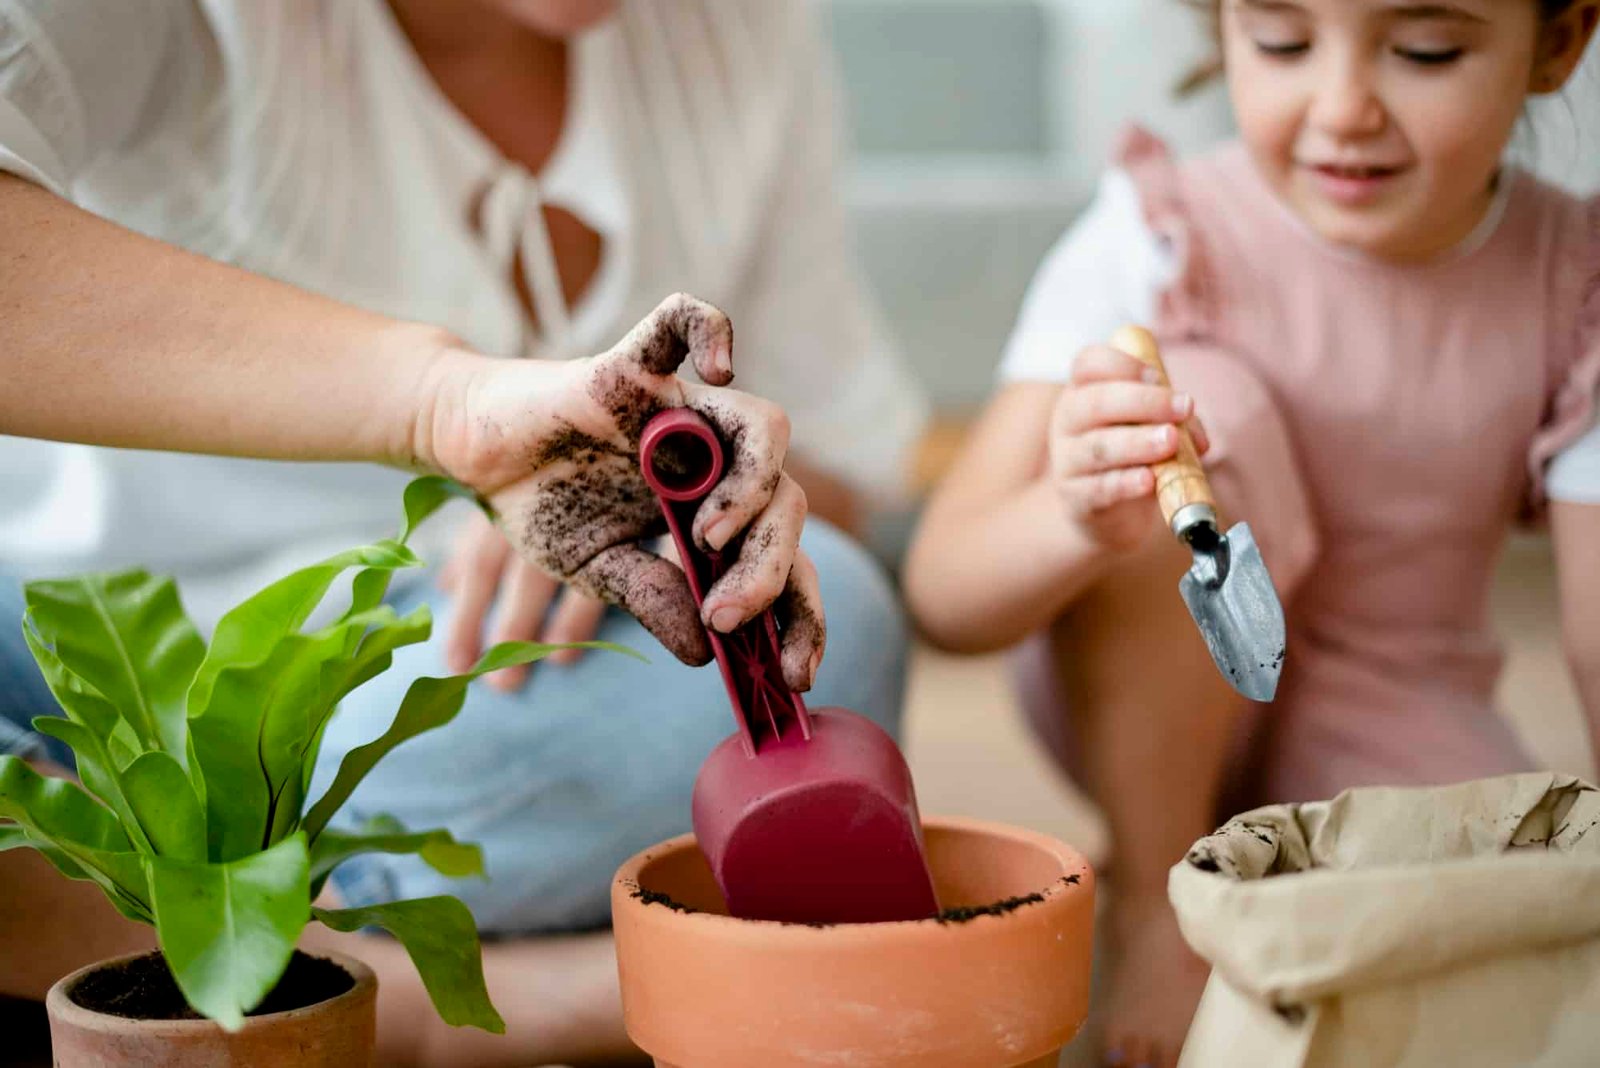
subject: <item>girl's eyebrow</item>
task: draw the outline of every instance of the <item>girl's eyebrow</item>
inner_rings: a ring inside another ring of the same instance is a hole
[[[1487,19],[1465,8],[1451,4],[1433,2],[1435,3],[1403,3],[1394,5],[1388,8],[1387,13],[1395,17],[1410,20],[1443,20],[1485,23]]]
[[[1435,20],[1464,21],[1478,23],[1489,21],[1482,16],[1457,5],[1440,2],[1424,2],[1420,3],[1399,3],[1388,6],[1384,13],[1390,16],[1411,21]],[[1300,13],[1304,10],[1297,4],[1284,0],[1238,0],[1239,5],[1250,10],[1277,13]]]

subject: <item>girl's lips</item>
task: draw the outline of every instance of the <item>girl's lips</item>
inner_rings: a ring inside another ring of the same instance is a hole
[[[1327,199],[1342,206],[1357,207],[1370,204],[1381,196],[1389,184],[1403,172],[1403,168],[1383,166],[1353,166],[1329,164],[1302,164],[1303,168],[1311,177],[1316,186]]]

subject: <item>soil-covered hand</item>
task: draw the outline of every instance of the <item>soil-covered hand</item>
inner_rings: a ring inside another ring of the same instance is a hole
[[[1091,346],[1076,356],[1071,380],[1055,404],[1049,435],[1050,472],[1070,519],[1095,541],[1114,552],[1130,551],[1140,546],[1157,526],[1153,521],[1155,478],[1150,466],[1175,457],[1179,444],[1178,425],[1187,425],[1200,455],[1209,450],[1209,440],[1194,413],[1193,399],[1154,382],[1157,375],[1134,357],[1108,346]]]
[[[496,524],[515,550],[547,575],[632,613],[674,654],[689,664],[704,664],[712,656],[703,627],[729,632],[772,604],[783,628],[783,673],[795,689],[808,689],[822,655],[824,627],[815,569],[797,546],[807,509],[804,493],[782,469],[790,432],[787,417],[774,403],[730,389],[733,333],[729,319],[715,307],[681,294],[668,298],[609,352],[578,361],[461,360],[439,387],[434,409],[420,421],[418,455],[478,492],[495,510]],[[666,529],[657,503],[638,466],[639,437],[654,414],[679,405],[692,408],[716,427],[729,453],[724,475],[695,514],[691,535],[703,548],[720,549],[743,533],[736,560],[697,609],[681,569],[642,544]],[[675,372],[688,357],[705,385],[680,378]]]

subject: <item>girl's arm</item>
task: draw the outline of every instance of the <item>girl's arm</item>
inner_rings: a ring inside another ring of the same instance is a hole
[[[1161,526],[1154,502],[1154,477],[1149,466],[1175,455],[1179,439],[1176,424],[1187,420],[1202,453],[1207,445],[1203,428],[1193,419],[1193,400],[1147,380],[1145,368],[1131,356],[1105,346],[1093,346],[1076,356],[1069,384],[1013,383],[992,400],[950,475],[931,501],[909,554],[904,580],[908,603],[917,622],[932,642],[953,651],[980,652],[1005,647],[1051,622],[1116,559],[1137,548]]]
[[[1103,566],[1107,553],[1070,524],[1046,472],[1046,438],[1052,412],[1064,386],[1032,382],[1007,385],[991,400],[954,465],[926,508],[905,564],[903,580],[909,611],[927,638],[937,646],[956,652],[983,652],[1008,646],[1051,621]]]
[[[1551,525],[1557,561],[1563,641],[1568,661],[1588,723],[1597,766],[1600,766],[1600,504],[1580,504],[1556,500],[1551,504]]]

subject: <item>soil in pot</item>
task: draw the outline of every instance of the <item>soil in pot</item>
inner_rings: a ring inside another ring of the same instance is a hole
[[[153,1020],[193,1020],[201,1017],[188,1006],[166,962],[158,952],[130,959],[92,972],[72,987],[68,994],[73,1002],[92,1011],[130,1019]],[[347,992],[356,984],[353,978],[335,962],[296,951],[282,979],[250,1016],[258,1016],[312,1006]]]
[[[982,916],[1003,916],[1017,909],[1045,901],[1043,894],[1037,893],[1009,897],[984,905],[961,905],[943,909],[935,918],[942,924],[964,924]],[[725,905],[707,909],[680,901],[667,894],[633,885],[630,889],[630,896],[646,905],[658,905],[677,912],[689,914],[707,911],[726,916]],[[793,925],[821,929],[837,926],[837,924],[818,922],[793,923]],[[1070,874],[1059,879],[1064,885],[1077,885],[1080,881],[1080,875]]]

